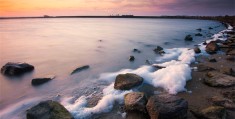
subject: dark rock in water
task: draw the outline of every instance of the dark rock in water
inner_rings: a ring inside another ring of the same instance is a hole
[[[206,48],[206,52],[209,54],[213,54],[217,52],[219,49],[219,47],[215,41],[211,41],[211,42],[207,44]]]
[[[167,94],[162,94],[158,95],[151,96],[146,106],[148,112],[151,118],[152,119],[187,119],[188,102],[182,98],[180,98],[180,97]]]
[[[148,60],[147,61],[146,59],[145,64],[149,65],[153,64]]]
[[[143,81],[143,78],[135,74],[129,73],[125,73],[127,74],[120,74],[116,77],[115,81],[114,88],[118,90],[130,90],[130,89],[135,87],[141,85]]]
[[[212,71],[207,73],[205,78],[204,79],[204,83],[208,85],[208,86],[217,87],[230,87],[235,85],[235,78],[231,76],[223,74],[219,72],[215,71]]]
[[[158,47],[153,50],[153,51],[158,54],[164,54],[165,53],[162,47],[160,46],[156,46]]]
[[[201,32],[202,30],[203,29],[200,28],[196,29],[197,31]]]
[[[135,59],[135,57],[134,56],[130,56],[129,59],[129,61],[134,61]]]
[[[206,40],[205,42],[204,40],[203,45],[207,45]]]
[[[137,49],[133,49],[133,52],[140,53],[141,53],[141,51]]]
[[[224,108],[220,106],[212,106],[208,107],[204,109],[203,109],[200,111],[192,111],[193,114],[199,119],[228,119],[225,117],[227,117],[225,108]]]
[[[200,33],[196,33],[198,34],[195,34],[195,36],[204,36]]]
[[[16,63],[8,62],[8,63],[4,65],[1,69],[1,73],[4,75],[9,76],[18,76],[28,72],[30,72],[34,70],[34,66],[31,65],[26,63]]]
[[[210,30],[214,28],[210,27],[207,29],[211,29]]]
[[[160,66],[155,64],[152,66],[158,69],[166,68],[167,67]]]
[[[71,74],[72,76],[72,74],[80,72],[89,68],[91,67],[89,65],[85,65],[85,66],[80,67],[74,70]]]
[[[184,40],[187,41],[192,41],[193,39],[194,38],[190,35],[187,35]]]
[[[221,106],[227,109],[235,109],[235,102],[234,104],[232,100],[220,97],[215,96],[210,99],[210,100],[213,104],[217,106]]]
[[[47,101],[45,101],[41,102],[37,105],[28,110],[27,111],[27,116],[26,114],[27,119],[73,119],[73,118],[69,112],[68,112],[66,108],[65,108],[59,103],[55,101],[49,100]]]
[[[201,53],[201,51],[199,47],[195,47],[194,50],[194,52],[198,54],[199,53]]]
[[[218,61],[214,58],[211,58],[207,61],[212,62],[216,62]]]
[[[128,111],[138,111],[146,113],[146,109],[145,106],[147,104],[147,100],[144,93],[142,92],[134,92],[126,94],[124,98],[125,110]]]
[[[37,86],[45,83],[54,79],[56,77],[54,76],[50,77],[44,78],[38,78],[32,79],[31,83],[33,86]]]

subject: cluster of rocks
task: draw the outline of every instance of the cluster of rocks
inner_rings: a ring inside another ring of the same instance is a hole
[[[165,53],[164,49],[160,46],[156,46],[158,47],[153,50],[156,54],[160,54],[161,55],[165,54]]]
[[[180,97],[168,94],[160,94],[151,96],[148,100],[144,92],[133,92],[126,94],[124,97],[125,110],[127,113],[135,111],[135,112],[140,113],[144,113],[148,115],[152,119],[186,119],[187,117],[188,104],[187,101]],[[114,86],[115,89],[120,90],[129,90],[136,87],[140,86],[143,82],[143,78],[135,74],[129,73],[125,74],[119,74],[116,78]]]

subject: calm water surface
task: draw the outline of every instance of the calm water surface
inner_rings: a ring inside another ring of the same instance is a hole
[[[105,85],[98,85],[96,79],[100,73],[116,71],[126,68],[131,68],[133,69],[145,64],[146,59],[153,61],[158,56],[152,51],[158,44],[164,48],[187,47],[191,48],[195,45],[210,37],[211,34],[218,32],[226,28],[216,21],[198,20],[170,19],[88,19],[72,19],[30,19],[0,20],[0,64],[1,68],[6,62],[26,62],[35,66],[35,71],[19,78],[10,78],[0,75],[0,110],[4,111],[16,103],[26,99],[36,98],[49,99],[56,97],[58,95],[74,95],[78,96],[84,94],[92,92],[94,87],[98,88],[98,89]],[[35,77],[43,77],[47,75],[56,75],[56,78],[50,82],[38,87],[31,87],[31,79]],[[73,75],[71,77],[70,73],[76,68],[85,65],[90,65],[90,69]],[[194,42],[185,42],[184,37],[188,34],[194,35]],[[204,37],[195,37],[194,34],[198,33],[197,28],[202,28]],[[128,62],[129,55],[134,55],[137,59],[133,62]],[[131,51],[135,48],[141,50],[141,53],[134,53]],[[213,27],[213,30],[209,30],[208,27]]]

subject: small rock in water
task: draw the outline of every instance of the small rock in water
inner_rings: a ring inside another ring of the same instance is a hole
[[[184,40],[187,41],[192,41],[193,39],[191,35],[187,35]]]
[[[153,50],[153,51],[158,54],[162,54],[161,55],[165,53],[162,47],[160,46],[156,46],[158,47]]]
[[[201,32],[202,30],[203,29],[200,28],[196,29],[197,31]]]
[[[141,51],[137,49],[133,49],[133,52],[140,53],[141,53]]]
[[[203,45],[207,45],[206,40],[205,42],[204,40]]]
[[[141,85],[143,81],[143,78],[135,74],[131,73],[128,73],[124,74],[120,74],[116,77],[114,85],[114,88],[118,90],[130,90],[130,89],[135,87]]]
[[[89,68],[90,66],[89,65],[85,65],[85,66],[80,67],[74,70],[71,74],[71,75],[75,73],[80,72]]]
[[[134,56],[130,56],[129,59],[129,61],[134,61],[135,59],[135,57]]]
[[[198,34],[195,34],[195,36],[204,36],[200,33],[196,33]]]
[[[59,103],[55,101],[49,100],[47,101],[45,101],[41,102],[37,105],[28,110],[27,109],[27,113],[26,115],[27,119],[73,119],[72,115],[70,114],[68,110]]]
[[[209,54],[213,54],[217,52],[219,49],[219,47],[215,41],[211,41],[211,42],[207,44],[206,48],[206,52]]]
[[[214,28],[210,27],[207,29],[211,29],[210,30]]]
[[[45,83],[54,79],[56,77],[54,76],[52,77],[42,78],[38,78],[32,79],[31,83],[33,86],[37,86]]]
[[[194,50],[194,52],[198,54],[199,53],[201,53],[201,51],[199,47],[195,47]]]
[[[31,65],[26,63],[16,63],[8,62],[8,63],[4,65],[1,69],[1,73],[6,76],[17,76],[22,75],[28,72],[30,72],[34,70],[34,66]]]

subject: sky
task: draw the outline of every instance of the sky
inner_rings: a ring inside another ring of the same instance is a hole
[[[140,15],[143,16],[149,16],[172,15],[191,15],[193,16],[198,15],[207,16],[230,15],[235,15],[235,0],[0,0],[0,17],[5,17],[28,16],[40,16],[45,15],[58,16],[63,15],[61,16],[76,15],[100,15],[123,14],[132,14],[136,16]]]

